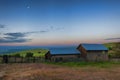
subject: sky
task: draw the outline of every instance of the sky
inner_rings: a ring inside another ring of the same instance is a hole
[[[120,1],[118,0],[0,0],[0,45],[8,45],[12,46],[21,45],[35,46],[52,45],[74,45],[82,43],[101,43],[116,42],[120,42]]]

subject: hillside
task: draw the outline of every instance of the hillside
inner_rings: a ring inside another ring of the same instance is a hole
[[[112,43],[108,43],[104,44],[109,50],[108,55],[109,53],[109,57],[111,57],[120,58],[120,42],[116,42]]]
[[[20,54],[20,56],[25,57],[27,53],[33,53],[33,56],[36,57],[44,57],[45,53],[47,53],[48,50],[46,49],[32,49],[28,50],[20,51],[14,53],[10,53],[9,55],[13,55]]]

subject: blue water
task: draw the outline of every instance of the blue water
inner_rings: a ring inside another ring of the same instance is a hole
[[[41,49],[42,48],[42,49],[51,49],[52,48],[52,49],[57,47],[68,47],[68,46],[0,46],[0,54],[8,54],[8,53],[14,53],[15,52],[23,51],[23,50],[30,50],[30,49]],[[71,47],[69,46],[69,47]]]
[[[40,46],[0,46],[0,54],[6,54],[15,52],[19,52],[20,51],[33,49],[40,48],[44,48]],[[46,47],[45,49],[47,49]]]

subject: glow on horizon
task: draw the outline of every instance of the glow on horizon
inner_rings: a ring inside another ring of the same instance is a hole
[[[14,44],[9,43],[5,44],[1,44],[1,46],[5,46],[3,45],[8,46],[53,46],[57,45],[55,46],[60,45],[78,45],[82,43],[95,43],[100,44],[112,42],[119,42],[119,40],[114,40],[110,41],[112,40],[109,41],[97,39],[92,40],[94,39],[86,39],[84,40],[75,40],[77,41],[73,40],[65,41],[60,41],[56,40],[48,42],[44,41],[45,42],[41,41],[43,42],[39,41],[35,41],[28,43],[30,42],[24,43],[12,43]]]

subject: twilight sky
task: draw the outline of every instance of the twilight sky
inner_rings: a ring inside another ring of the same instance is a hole
[[[118,0],[0,0],[0,45],[41,45],[73,45],[81,43],[101,43],[112,42],[116,42],[120,41],[120,1]]]

